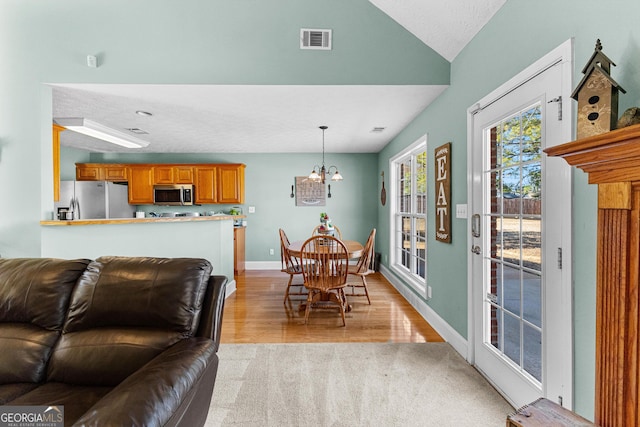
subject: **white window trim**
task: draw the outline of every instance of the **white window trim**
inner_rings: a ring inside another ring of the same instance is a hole
[[[396,241],[398,234],[395,229],[396,223],[395,219],[396,215],[398,199],[397,192],[397,187],[398,176],[396,162],[409,155],[427,150],[427,135],[425,134],[402,151],[389,159],[389,169],[390,177],[389,184],[390,197],[389,222],[390,242],[389,265],[392,272],[403,280],[406,284],[427,300],[427,281],[428,261],[426,264],[425,278],[423,279],[407,272],[403,265],[402,267],[397,257],[396,246]],[[429,242],[427,235],[425,242]],[[427,244],[426,254],[428,252],[428,243]],[[426,222],[426,212],[425,214],[425,224]],[[427,210],[429,206],[427,203]]]

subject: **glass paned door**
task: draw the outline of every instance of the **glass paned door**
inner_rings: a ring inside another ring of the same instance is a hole
[[[488,315],[485,341],[491,344],[495,350],[510,360],[516,367],[540,382],[542,361],[541,286],[542,267],[541,262],[542,235],[541,194],[541,136],[542,114],[540,101],[484,129],[484,140],[488,148],[484,182],[488,185],[485,204],[490,208],[485,214],[485,222],[490,224],[490,250],[486,262],[490,277],[485,303]]]
[[[561,399],[570,409],[572,404],[572,330],[571,267],[569,262],[564,268],[556,257],[563,251],[565,259],[571,259],[571,170],[567,165],[546,156],[543,149],[571,139],[570,104],[564,102],[566,117],[561,118],[560,99],[570,100],[570,85],[564,80],[571,77],[571,46],[569,42],[543,58],[479,102],[484,108],[470,111],[470,130],[472,137],[469,153],[471,176],[470,182],[469,271],[471,303],[472,359],[474,364],[516,408],[544,396],[557,402]]]

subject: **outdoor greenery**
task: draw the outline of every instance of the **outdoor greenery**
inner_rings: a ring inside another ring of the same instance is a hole
[[[533,106],[521,111],[500,123],[498,127],[496,146],[502,148],[502,153],[497,153],[498,169],[502,169],[501,180],[501,189],[503,194],[510,194],[525,197],[539,198],[541,186],[541,169],[540,165],[542,136],[541,131],[541,107],[539,103]]]

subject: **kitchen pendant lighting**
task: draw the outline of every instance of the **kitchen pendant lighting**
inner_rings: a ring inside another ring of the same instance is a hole
[[[316,165],[314,166],[312,171],[308,178],[314,181],[318,182],[325,183],[325,178],[327,173],[331,173],[333,167],[335,171],[331,178],[332,181],[339,181],[344,180],[342,176],[339,172],[336,166],[333,165],[328,168],[325,168],[324,155],[324,147],[325,137],[324,139],[325,130],[329,127],[325,126],[318,127],[322,130],[322,166]]]
[[[69,130],[87,135],[91,137],[99,139],[128,148],[142,148],[148,146],[149,142],[137,138],[133,136],[108,127],[84,118],[54,118],[55,123]]]

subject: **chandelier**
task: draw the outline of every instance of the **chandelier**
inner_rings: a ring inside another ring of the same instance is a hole
[[[309,178],[310,179],[317,182],[325,183],[325,176],[327,173],[331,173],[333,167],[335,169],[335,173],[332,175],[331,180],[334,181],[339,181],[344,180],[342,176],[338,171],[337,167],[332,165],[328,168],[325,168],[324,159],[324,136],[325,130],[329,127],[325,126],[318,127],[322,130],[322,166],[316,165],[314,166]]]

